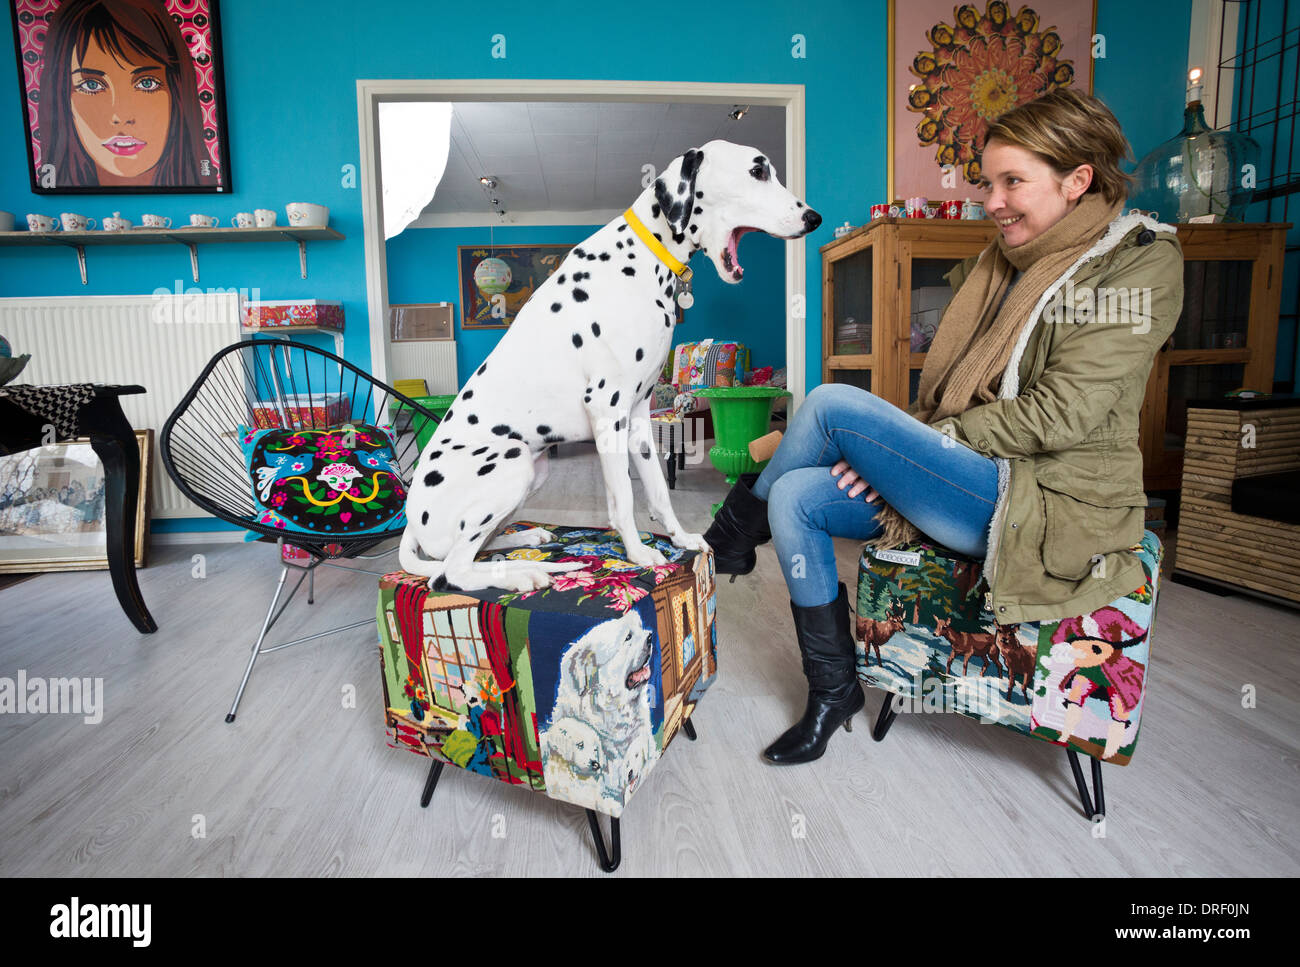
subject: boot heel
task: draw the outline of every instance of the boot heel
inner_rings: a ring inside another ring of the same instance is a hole
[[[846,719],[843,727],[846,732],[852,732],[852,716],[851,718]]]

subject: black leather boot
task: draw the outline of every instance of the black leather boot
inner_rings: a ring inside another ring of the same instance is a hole
[[[865,706],[865,699],[856,674],[856,654],[850,629],[847,590],[841,581],[836,601],[814,607],[791,606],[805,673],[809,683],[809,696],[803,717],[763,752],[764,758],[776,764],[792,764],[812,761],[821,757],[832,733],[842,725],[850,732],[852,717]]]
[[[715,573],[735,576],[749,574],[756,565],[755,547],[771,540],[771,534],[767,519],[768,504],[754,495],[751,489],[757,481],[759,473],[748,473],[739,475],[737,484],[729,491],[709,528],[703,536],[714,552]]]

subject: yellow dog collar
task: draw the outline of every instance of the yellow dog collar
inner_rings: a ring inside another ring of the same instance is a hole
[[[655,237],[634,213],[630,207],[623,216],[632,229],[647,246],[673,273],[685,282],[690,282],[693,274],[692,270],[669,253],[665,246]]]

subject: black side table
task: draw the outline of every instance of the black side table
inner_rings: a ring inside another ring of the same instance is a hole
[[[121,409],[119,397],[147,392],[139,385],[122,386],[94,385],[92,398],[77,407],[72,419],[76,435],[89,436],[92,448],[105,467],[105,525],[108,563],[114,589],[122,609],[141,633],[153,633],[158,629],[144,602],[135,576],[134,539],[140,482],[140,460],[134,430]],[[9,455],[41,446],[45,439],[45,428],[53,421],[20,406],[11,399],[0,397],[0,455]],[[54,393],[67,387],[41,387]]]

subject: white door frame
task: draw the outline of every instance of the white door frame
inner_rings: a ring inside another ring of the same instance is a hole
[[[428,80],[358,79],[357,86],[367,299],[370,324],[371,372],[386,383],[392,362],[389,354],[386,251],[384,243],[382,201],[378,176],[380,160],[378,105],[386,101],[549,101],[566,102],[608,101],[697,102],[785,107],[786,186],[798,197],[805,198],[805,94],[803,85],[587,80],[464,79]],[[785,259],[787,387],[792,394],[790,413],[802,402],[805,393],[806,255],[803,238],[786,243]]]

